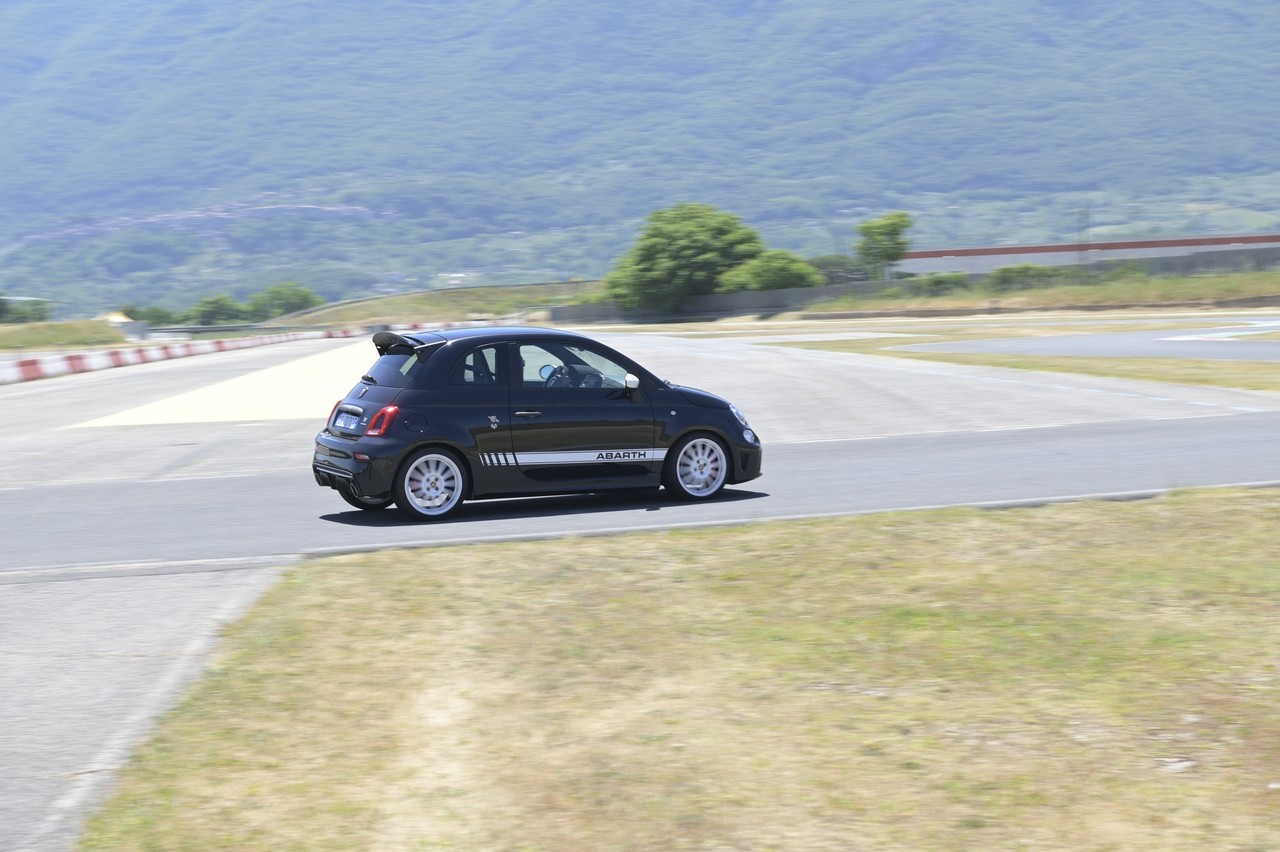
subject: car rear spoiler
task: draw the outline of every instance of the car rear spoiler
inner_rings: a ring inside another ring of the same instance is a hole
[[[443,339],[425,341],[409,336],[405,336],[389,331],[379,331],[373,335],[372,341],[380,356],[391,354],[410,354],[422,348],[437,345],[443,342]]]

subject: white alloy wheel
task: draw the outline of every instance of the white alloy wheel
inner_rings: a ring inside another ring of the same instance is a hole
[[[666,487],[676,498],[692,500],[709,498],[719,493],[727,481],[729,461],[725,448],[719,440],[709,435],[701,434],[688,437],[677,443],[668,457],[663,479]]]
[[[428,449],[410,457],[401,468],[395,487],[395,502],[402,513],[416,519],[439,519],[451,513],[462,503],[467,487],[466,473],[461,463],[452,453],[442,449]]]

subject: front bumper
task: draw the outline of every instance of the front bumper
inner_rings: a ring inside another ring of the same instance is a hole
[[[729,481],[732,485],[756,479],[762,475],[762,462],[763,452],[761,444],[749,445],[737,443],[732,446],[731,451],[734,457],[732,469],[733,473]]]

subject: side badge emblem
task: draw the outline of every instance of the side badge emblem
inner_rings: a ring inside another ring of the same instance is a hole
[[[499,425],[499,418],[490,414],[489,418],[490,428],[495,431]]]

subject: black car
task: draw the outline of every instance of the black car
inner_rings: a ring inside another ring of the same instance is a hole
[[[579,334],[542,328],[488,327],[405,333],[382,331],[372,335],[379,359],[332,411],[327,426],[316,438],[313,467],[316,483],[336,490],[351,506],[376,511],[395,503],[406,516],[424,520],[444,518],[469,499],[664,487],[673,497],[701,501],[719,494],[726,483],[742,483],[761,475],[762,446],[739,409],[714,394],[665,382],[619,352]]]

